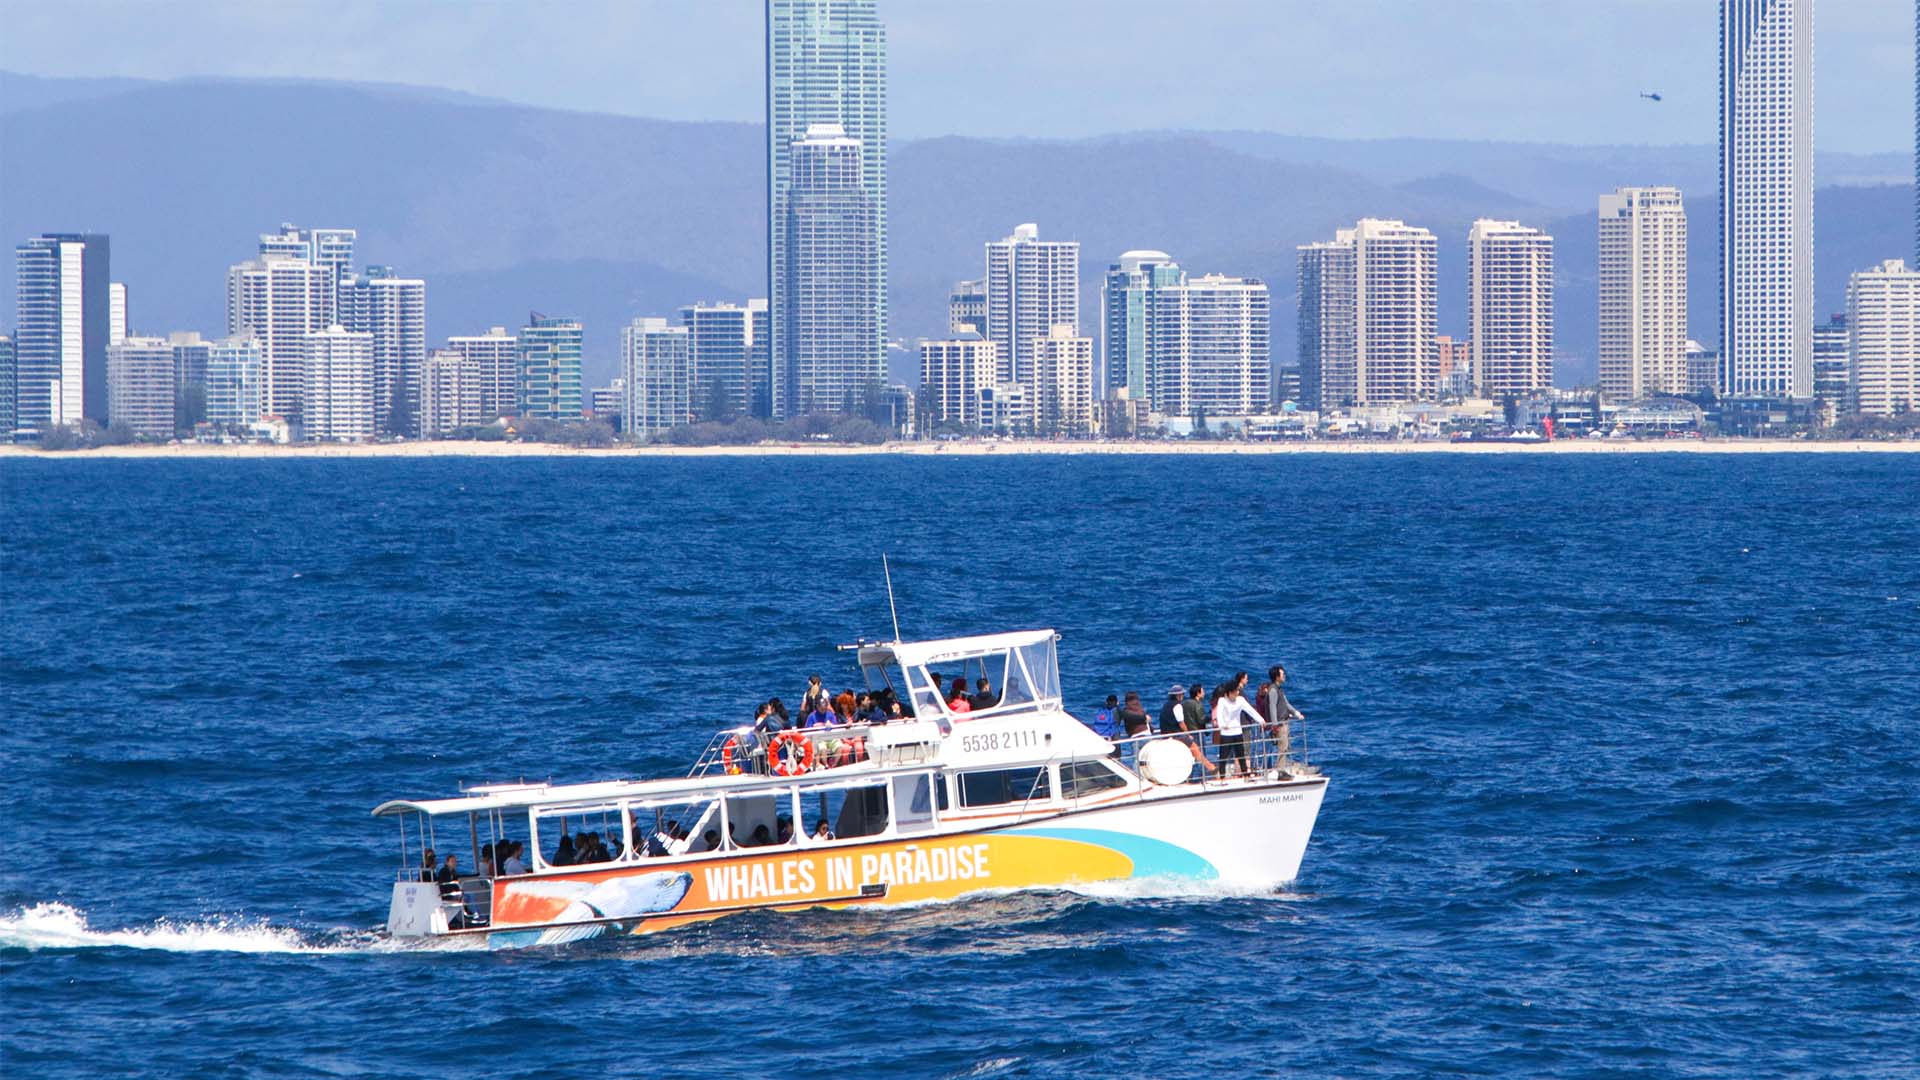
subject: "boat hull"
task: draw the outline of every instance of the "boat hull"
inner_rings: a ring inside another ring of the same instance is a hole
[[[890,906],[956,899],[975,892],[1057,887],[1148,878],[1215,882],[1234,888],[1277,887],[1296,879],[1327,786],[1324,777],[1160,793],[1031,820],[967,828],[950,823],[938,832],[813,847],[781,847],[762,854],[730,854],[704,860],[640,863],[596,872],[551,874],[494,882],[488,943],[497,949],[560,944],[592,937],[651,932],[747,910]]]

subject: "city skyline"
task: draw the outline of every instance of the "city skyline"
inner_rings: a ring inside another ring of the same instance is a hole
[[[746,324],[731,348],[731,381],[713,412],[734,416],[743,402],[784,420],[821,412],[870,415],[888,385],[887,27],[877,0],[769,0],[764,10],[768,318],[763,336]],[[1464,380],[1486,397],[1511,398],[1557,386],[1552,235],[1508,217],[1481,216],[1468,235],[1468,372],[1451,338],[1440,334],[1441,245],[1422,215],[1364,214],[1332,242],[1300,243],[1296,351],[1304,400],[1317,407],[1433,401]],[[958,325],[978,286],[981,331],[996,344],[997,371],[977,410],[982,422],[1027,430],[1060,402],[1093,398],[1096,369],[1132,382],[1144,347],[1144,396],[1126,395],[1161,416],[1250,415],[1280,402],[1265,282],[1230,262],[1196,278],[1149,282],[1152,312],[1138,333],[1117,334],[1112,311],[1103,312],[1102,348],[1080,389],[1080,319],[1083,251],[1078,239],[1040,241],[1037,225],[1021,224],[1003,241],[986,241],[986,275],[953,288],[948,322]],[[1812,0],[1721,0],[1720,389],[1745,395],[1812,396]],[[329,415],[312,429],[417,436],[427,355],[426,281],[375,263],[355,269],[357,229],[283,227],[260,236],[259,257],[229,267],[227,334],[261,337],[263,410],[301,428],[303,398],[334,393],[320,360],[343,362],[345,384],[358,388],[359,336],[367,339],[373,414],[343,425]],[[632,403],[648,382],[634,377],[634,347],[622,347],[623,394],[586,381],[583,342],[605,331],[597,322],[534,316],[515,344],[515,407],[522,415],[571,422],[599,402]],[[49,420],[64,423],[83,382],[86,418],[107,423],[109,383],[90,315],[82,349],[60,337],[59,353],[88,377],[45,380],[37,312],[71,307],[31,241],[18,248],[23,381],[48,402]],[[130,317],[128,285],[105,278],[106,235],[88,234],[86,309],[107,305],[108,342],[159,329]],[[699,357],[690,347],[685,362],[667,365],[671,404],[640,426],[653,432],[703,415]],[[1635,391],[1715,390],[1693,379],[1696,346],[1655,378],[1629,380]],[[696,295],[672,306],[632,311],[633,327],[715,299]],[[1046,387],[1038,376],[1043,346],[1056,370],[1073,372],[1074,388]],[[464,360],[439,372],[461,384],[490,377]],[[1607,226],[1602,218],[1602,279],[1607,278]]]

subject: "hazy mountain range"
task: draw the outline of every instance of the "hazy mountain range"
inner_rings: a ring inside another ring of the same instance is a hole
[[[116,278],[129,283],[131,322],[138,333],[224,329],[224,268],[255,253],[257,235],[285,221],[360,229],[359,258],[428,278],[431,341],[496,325],[518,326],[533,309],[586,321],[588,380],[599,384],[613,371],[620,325],[636,315],[669,314],[682,303],[766,295],[763,129],[743,123],[685,123],[539,109],[433,89],[288,80],[43,79],[0,73],[0,235],[15,241],[49,229],[110,232]],[[900,340],[944,332],[947,287],[982,271],[982,244],[1032,220],[1046,237],[1082,241],[1083,332],[1096,337],[1098,275],[1123,249],[1166,249],[1191,270],[1262,276],[1273,287],[1275,360],[1293,357],[1294,247],[1368,215],[1400,218],[1434,229],[1441,242],[1441,332],[1465,334],[1465,233],[1476,216],[1514,217],[1556,235],[1561,381],[1591,379],[1595,329],[1595,197],[1617,185],[1675,183],[1688,192],[1694,337],[1717,338],[1713,147],[1594,147],[1414,140],[1348,141],[1247,132],[1152,132],[1069,141],[950,138],[897,142],[890,155],[892,335]],[[1822,312],[1839,309],[1848,272],[1910,252],[1912,160],[1891,154],[1820,156],[1816,235],[1818,302]],[[12,295],[14,266],[0,262],[0,295]],[[899,353],[896,374],[912,372],[912,354]]]

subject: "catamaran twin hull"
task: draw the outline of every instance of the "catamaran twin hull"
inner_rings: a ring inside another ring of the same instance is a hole
[[[968,831],[798,848],[790,845],[763,853],[730,853],[654,867],[646,863],[592,872],[548,874],[493,882],[489,944],[507,948],[559,944],[608,935],[652,932],[742,911],[900,905],[954,899],[979,891],[1043,888],[1147,878],[1211,882],[1250,888],[1275,886],[1296,878],[1326,788],[1324,776],[1292,781],[1253,784],[1053,816],[1041,821]],[[437,905],[438,896],[432,883],[414,883],[414,904]]]

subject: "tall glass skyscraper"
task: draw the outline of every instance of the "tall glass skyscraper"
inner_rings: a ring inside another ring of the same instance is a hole
[[[1720,232],[1722,385],[1728,394],[1807,397],[1812,395],[1813,253],[1813,0],[1721,0],[1720,87]]]
[[[1111,264],[1102,282],[1102,326],[1101,343],[1105,381],[1103,391],[1110,398],[1125,390],[1127,398],[1141,400],[1148,398],[1154,292],[1178,284],[1186,279],[1183,271],[1165,251],[1140,249],[1123,253],[1118,262]]]
[[[61,234],[37,236],[16,247],[17,295],[15,402],[18,427],[39,430],[47,426],[78,423],[83,417],[105,425],[109,423],[105,356],[110,342],[110,242],[105,234]]]
[[[816,124],[791,148],[791,183],[784,197],[786,277],[781,287],[785,305],[776,335],[785,363],[775,368],[780,384],[779,415],[788,418],[814,412],[854,412],[860,408],[863,395],[885,382],[884,326],[873,318],[875,290],[883,286],[873,269],[877,260],[876,207],[862,182],[863,148],[859,140],[846,136],[837,124]]]
[[[806,394],[802,384],[884,378],[887,315],[886,200],[886,38],[875,0],[768,0],[766,39],[770,333],[769,354],[775,386],[769,403],[774,414],[785,418],[811,409],[838,410],[843,402]],[[846,341],[872,342],[873,356],[848,357],[804,338],[819,322],[797,326],[791,309],[796,274],[818,284],[820,270],[795,266],[788,199],[795,180],[793,155],[814,125],[839,125],[841,136],[858,143],[859,185],[867,199],[871,255],[834,273],[859,273],[863,280],[847,283],[840,303],[860,306],[843,310],[832,322]],[[859,369],[816,373],[810,367],[830,355]]]

